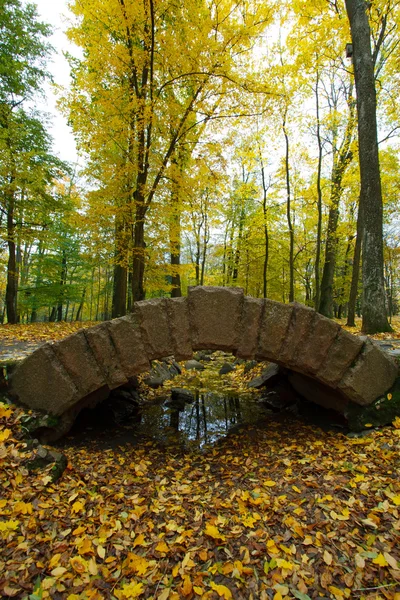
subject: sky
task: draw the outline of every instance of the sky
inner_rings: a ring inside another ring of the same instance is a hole
[[[54,32],[50,41],[55,50],[52,61],[48,66],[54,78],[56,84],[68,87],[69,83],[69,66],[63,55],[63,51],[71,50],[71,45],[63,32],[66,28],[65,15],[68,15],[67,0],[33,0],[33,3],[37,5],[40,20],[51,25]],[[56,106],[57,99],[51,84],[46,84],[44,90],[45,99],[39,99],[36,105],[39,110],[44,111],[50,114],[52,124],[51,131],[54,141],[54,153],[62,159],[73,163],[77,162],[77,152],[72,132],[65,119],[58,110]]]

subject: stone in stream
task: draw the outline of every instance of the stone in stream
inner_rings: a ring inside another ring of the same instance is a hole
[[[205,368],[203,364],[198,361],[194,359],[190,360],[188,360],[185,364],[185,369],[188,370],[194,370],[203,371]]]
[[[219,375],[224,375],[234,371],[235,370],[235,366],[229,363],[224,363],[220,369],[219,371]]]

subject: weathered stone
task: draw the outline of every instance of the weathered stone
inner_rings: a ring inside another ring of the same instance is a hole
[[[185,363],[185,369],[188,370],[194,370],[203,371],[205,368],[203,364],[198,361],[194,359],[190,360]]]
[[[175,349],[173,346],[166,303],[164,299],[160,298],[145,301],[135,302],[135,313],[138,315],[142,338],[147,355],[150,360],[158,359],[173,354]]]
[[[113,389],[125,384],[128,380],[123,371],[121,370],[119,360],[113,343],[110,337],[109,331],[105,323],[82,331],[86,338],[96,360],[103,374],[105,380],[109,388]]]
[[[274,362],[278,360],[280,351],[288,329],[293,309],[293,305],[284,304],[270,300],[265,300],[264,305],[264,309],[261,321],[259,343],[257,353],[257,358],[265,359]]]
[[[368,340],[365,345],[354,366],[350,367],[337,387],[354,402],[361,405],[369,405],[391,388],[398,374],[398,367],[395,361],[392,357],[385,353],[372,341]]]
[[[340,326],[333,321],[321,315],[316,314],[311,330],[302,343],[299,344],[292,365],[293,369],[308,374],[315,374],[318,372],[325,360],[329,350],[340,331]]]
[[[244,302],[241,322],[240,327],[240,341],[237,353],[237,356],[243,358],[251,358],[255,356],[257,351],[258,346],[261,321],[264,305],[264,300],[249,297],[245,297]]]
[[[298,303],[294,303],[290,321],[285,338],[279,353],[279,361],[289,367],[294,364],[296,364],[296,360],[298,349],[312,329],[313,322],[316,317],[316,311]]]
[[[135,314],[113,320],[108,323],[109,330],[120,362],[121,367],[126,376],[129,377],[150,370],[150,364],[143,343]]]
[[[20,363],[12,373],[9,384],[9,391],[10,395],[26,406],[57,415],[64,413],[79,397],[76,386],[69,375],[52,350],[50,345],[46,344],[37,350]]]
[[[322,365],[317,374],[318,379],[334,387],[341,381],[347,369],[355,360],[360,353],[364,345],[364,341],[358,337],[354,336],[342,329],[330,348]]]
[[[241,288],[202,287],[189,287],[188,297],[193,349],[216,349],[236,352],[239,344],[239,330],[244,296]]]
[[[236,367],[229,363],[224,363],[220,369],[219,371],[219,375],[224,375],[234,371]]]
[[[183,297],[181,298],[166,299],[166,305],[174,351],[173,352],[176,360],[179,361],[190,359],[193,353],[192,348],[190,328],[189,314],[187,298]]]
[[[266,386],[274,385],[280,380],[284,377],[284,370],[277,364],[272,363],[265,369],[264,369],[261,375],[251,380],[247,385],[248,388],[252,388],[259,389]]]
[[[79,332],[51,345],[52,349],[77,387],[80,397],[84,397],[102,387],[106,382],[90,348],[83,332]]]
[[[400,380],[398,377],[394,384],[386,394],[378,398],[371,404],[367,406],[363,406],[350,402],[346,412],[349,428],[353,431],[361,431],[372,426],[377,427],[391,424],[396,417],[400,415]]]
[[[291,372],[288,377],[290,383],[298,394],[310,402],[317,404],[327,409],[332,409],[344,415],[348,405],[348,400],[341,392],[330,387],[310,377],[308,377],[299,373]]]

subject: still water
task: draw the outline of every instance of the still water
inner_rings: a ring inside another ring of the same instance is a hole
[[[75,445],[95,442],[103,447],[113,447],[150,440],[165,446],[178,446],[182,449],[199,449],[213,444],[230,433],[237,431],[241,426],[256,424],[266,419],[271,413],[252,394],[229,395],[225,393],[193,391],[193,401],[179,404],[163,399],[154,400],[143,406],[137,413],[117,424],[111,424],[110,415],[106,413],[110,408],[98,406],[95,410],[82,411],[65,442]]]

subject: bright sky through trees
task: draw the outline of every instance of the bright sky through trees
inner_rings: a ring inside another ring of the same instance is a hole
[[[63,55],[66,51],[76,53],[76,48],[73,49],[64,32],[67,26],[66,17],[68,14],[67,0],[35,0],[40,18],[44,22],[50,24],[53,29],[53,34],[51,38],[51,43],[55,50],[52,61],[48,66],[54,78],[54,83],[58,85],[65,86],[69,86],[69,66]],[[57,98],[51,85],[47,84],[44,89],[45,97],[38,104],[40,109],[50,113],[52,121],[51,133],[54,138],[54,149],[61,159],[74,162],[77,160],[77,155],[75,143],[71,130],[67,124],[66,119],[59,112],[56,105]]]

